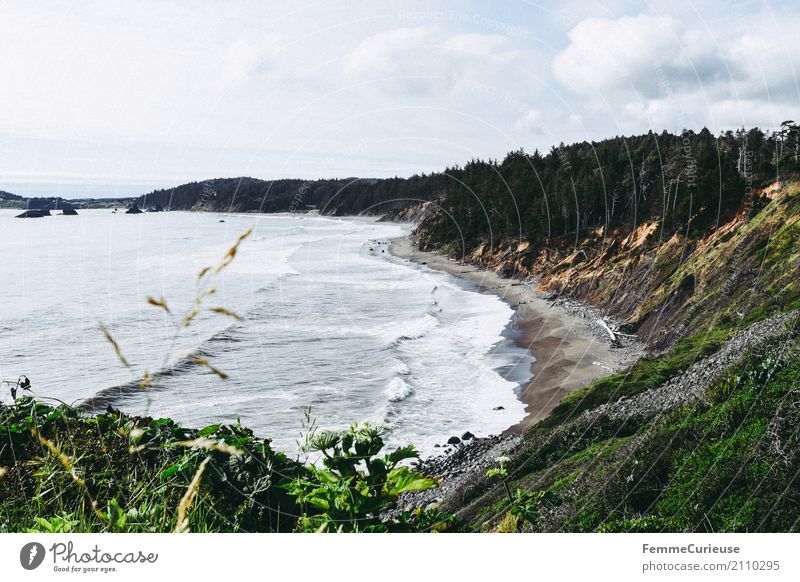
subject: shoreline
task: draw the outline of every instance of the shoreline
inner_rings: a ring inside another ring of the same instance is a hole
[[[622,347],[612,347],[609,337],[595,322],[601,316],[595,308],[570,301],[561,303],[544,297],[533,282],[502,277],[493,271],[451,259],[437,252],[419,251],[409,236],[390,240],[389,251],[392,255],[475,283],[480,291],[494,294],[511,305],[516,314],[510,323],[516,345],[528,351],[534,358],[530,368],[531,378],[520,385],[517,397],[525,406],[525,419],[503,431],[504,436],[519,435],[548,415],[566,395],[586,386],[593,380],[607,376],[624,368],[640,357],[642,350],[637,341],[626,338]]]

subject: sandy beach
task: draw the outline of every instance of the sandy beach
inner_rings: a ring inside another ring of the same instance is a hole
[[[424,252],[415,248],[409,237],[391,240],[390,252],[394,255],[476,283],[480,290],[493,293],[510,303],[517,312],[515,340],[519,346],[529,350],[535,359],[531,366],[532,378],[522,389],[519,397],[526,406],[526,417],[518,424],[509,428],[507,433],[518,434],[547,416],[566,394],[582,388],[593,380],[620,370],[637,358],[640,350],[635,343],[630,343],[621,348],[612,346],[608,336],[596,325],[597,314],[593,308],[584,305],[576,310],[574,302],[569,309],[545,299],[534,283],[501,277],[497,273],[454,260],[435,252]]]

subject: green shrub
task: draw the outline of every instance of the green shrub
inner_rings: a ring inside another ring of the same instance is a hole
[[[414,446],[403,447],[379,457],[384,445],[382,431],[369,423],[354,425],[345,431],[312,433],[308,438],[303,450],[322,453],[323,468],[310,464],[308,473],[283,486],[295,496],[304,509],[297,526],[302,531],[370,532],[396,530],[414,530],[412,515],[407,515],[405,520],[382,521],[381,514],[404,493],[429,489],[438,485],[435,481],[399,463],[418,456]]]

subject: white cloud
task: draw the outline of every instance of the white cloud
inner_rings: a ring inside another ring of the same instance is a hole
[[[588,18],[579,23],[568,32],[569,44],[554,57],[552,68],[555,78],[573,93],[582,97],[585,110],[608,116],[622,132],[666,128],[675,130],[706,125],[718,130],[743,125],[773,126],[781,103],[786,115],[795,115],[799,94],[796,73],[800,64],[800,39],[790,32],[797,28],[796,19],[781,20],[780,25],[761,17],[750,17],[739,22],[728,20],[713,28],[701,20],[679,20],[669,15],[642,15],[616,18]]]
[[[520,57],[520,51],[510,48],[508,37],[497,34],[463,33],[457,34],[432,26],[410,27],[382,31],[364,39],[343,58],[344,68],[347,77],[351,82],[374,81],[385,94],[417,96],[448,92],[457,84],[469,80],[474,82],[488,78],[507,62]]]
[[[663,70],[663,78],[677,88],[704,81],[710,75],[724,72],[721,58],[717,54],[709,36],[687,31],[681,23],[669,16],[624,16],[618,19],[592,18],[580,22],[568,33],[569,45],[553,61],[554,76],[564,85],[577,93],[590,94],[633,90],[645,95],[654,95],[663,90],[656,70]]]
[[[279,66],[282,47],[286,42],[285,36],[274,34],[276,35],[264,35],[254,38],[246,38],[238,39],[229,46],[227,53],[228,66],[234,80],[245,80],[254,75],[275,71]]]
[[[780,27],[773,22],[764,20],[748,23],[747,29],[731,43],[727,50],[728,59],[736,64],[744,73],[741,82],[737,83],[732,92],[744,98],[759,98],[795,105],[800,101],[800,84],[797,79],[800,74],[800,37],[795,33],[800,27],[800,18],[781,19]]]
[[[508,37],[497,34],[464,33],[452,36],[446,40],[443,44],[444,49],[453,53],[477,56],[499,61],[504,61],[512,59],[519,56],[519,51],[508,49],[509,41]]]
[[[517,131],[539,135],[545,134],[541,120],[541,113],[535,109],[531,109],[515,122],[515,128]]]
[[[367,76],[395,74],[411,74],[421,63],[415,62],[407,58],[409,53],[413,51],[418,51],[429,41],[435,29],[431,27],[417,27],[413,28],[402,28],[380,32],[369,37],[360,42],[357,47],[344,58],[345,71],[352,78],[361,78]]]

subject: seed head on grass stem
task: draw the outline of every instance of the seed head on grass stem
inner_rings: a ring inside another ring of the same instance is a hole
[[[181,500],[178,507],[176,527],[174,533],[186,533],[190,531],[188,513],[198,492],[203,473],[207,464],[212,458],[207,456],[201,463],[184,495]]]

